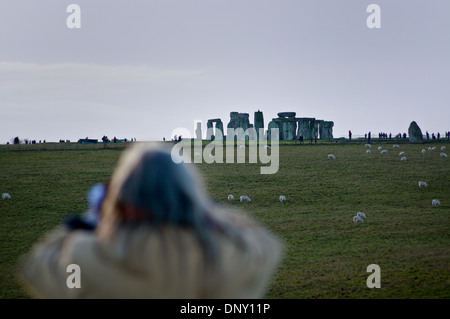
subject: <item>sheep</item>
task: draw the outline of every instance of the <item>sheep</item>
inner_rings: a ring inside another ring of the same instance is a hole
[[[11,199],[11,195],[8,193],[3,193],[2,195],[2,199]]]
[[[370,150],[366,150],[367,155],[368,154],[371,154],[371,150],[369,149]]]
[[[418,184],[419,188],[426,187],[428,187],[427,183],[423,181],[419,181]]]
[[[442,205],[441,204],[439,200],[437,199],[433,199],[432,202],[432,206],[434,207]]]
[[[431,148],[432,151],[436,151],[436,147],[435,146]]]
[[[358,216],[364,219],[366,219],[367,218],[365,214],[362,212],[358,212],[357,215]]]
[[[426,153],[426,149],[422,149],[422,153],[425,154]]]
[[[400,148],[400,146],[396,144],[395,145],[394,143],[393,148]]]
[[[246,201],[249,202],[252,200],[247,196],[244,195],[240,196],[240,201],[242,202]]]
[[[371,148],[371,144],[365,144],[365,147],[370,148]]]
[[[433,149],[430,147],[428,147],[428,151],[431,151]]]
[[[201,156],[200,153],[197,152],[193,155],[196,157],[200,157]]]
[[[442,152],[441,154],[440,152],[440,156],[446,158],[448,157],[447,154]]]
[[[406,161],[407,159],[406,155],[405,157],[404,155],[401,159],[401,161]]]
[[[267,149],[268,149],[272,148],[268,145],[265,145],[263,146]]]
[[[234,200],[234,196],[230,194],[229,196],[228,194],[228,200],[230,201]]]
[[[280,202],[285,202],[286,201],[286,197],[282,195],[279,197]]]
[[[405,155],[405,151],[404,153],[403,151],[399,153],[399,156],[404,156]]]
[[[442,146],[441,148],[441,152],[442,151],[446,150],[446,146]]]
[[[241,145],[238,147],[242,148],[245,148],[245,145]]]
[[[364,220],[359,216],[357,215],[353,217],[353,222],[358,223],[364,223]]]
[[[210,154],[209,153],[209,158],[212,159],[214,159],[214,155]]]
[[[336,157],[332,154],[328,154],[328,158],[331,159],[336,159]]]
[[[388,153],[388,151],[387,150],[383,150],[379,153],[384,154]]]
[[[383,148],[380,146],[379,145],[378,150],[382,150]]]

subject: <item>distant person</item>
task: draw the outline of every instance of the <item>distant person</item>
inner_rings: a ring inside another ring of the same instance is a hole
[[[371,133],[369,130],[368,137],[368,144],[372,143],[371,142]]]
[[[59,226],[33,247],[21,264],[20,273],[27,290],[33,297],[48,298],[156,298],[169,299],[216,298],[263,298],[282,255],[282,244],[276,237],[246,214],[219,206],[207,195],[192,166],[173,163],[169,150],[140,145],[132,147],[124,152],[108,186],[103,201],[101,188],[91,197],[95,212],[96,203],[102,205],[97,217],[81,224],[93,227],[76,227],[65,224]],[[71,263],[80,266],[81,288],[67,288],[68,275],[67,268]]]
[[[349,139],[350,141],[352,137],[352,133],[350,129],[349,131]]]
[[[299,138],[301,144],[303,144],[303,140],[304,142],[303,138],[302,134]]]
[[[428,131],[426,131],[426,136],[428,141],[430,138],[430,136]]]

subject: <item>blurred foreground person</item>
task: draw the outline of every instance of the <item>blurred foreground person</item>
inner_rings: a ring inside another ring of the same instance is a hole
[[[140,145],[124,152],[109,184],[101,206],[99,219],[90,217],[88,221],[64,223],[33,247],[22,263],[20,275],[32,297],[45,298],[213,298],[263,298],[282,255],[282,243],[269,232],[243,213],[222,208],[211,201],[190,166],[173,162],[169,151],[151,146]],[[67,282],[71,272],[66,269],[71,264],[78,265],[80,270],[80,288],[69,288]],[[92,227],[80,227],[76,225],[93,225],[93,221],[99,222]]]

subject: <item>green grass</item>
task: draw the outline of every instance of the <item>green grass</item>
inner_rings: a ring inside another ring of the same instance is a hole
[[[440,151],[421,153],[421,149],[435,145],[440,147],[446,143],[423,144],[400,144],[401,149],[393,149],[391,144],[381,143],[390,153],[380,154],[374,143],[371,154],[365,154],[364,142],[334,144],[302,145],[291,143],[280,146],[280,169],[275,175],[260,175],[260,164],[194,164],[202,176],[209,194],[219,203],[245,210],[282,239],[285,245],[285,254],[267,294],[269,298],[450,298],[450,161],[439,156]],[[21,145],[21,151],[14,145],[0,147],[0,193],[9,192],[13,200],[0,200],[0,298],[29,298],[16,279],[16,269],[20,256],[27,252],[35,241],[66,218],[70,214],[80,214],[87,208],[86,192],[95,183],[108,180],[125,145],[103,149],[103,145],[81,146],[71,145]],[[381,269],[381,289],[369,289],[366,285],[368,274],[365,269],[371,264],[378,264]],[[249,203],[227,202],[228,194],[248,196],[253,200]],[[359,211],[365,212],[368,218],[365,224],[353,224],[352,217]],[[440,199],[442,206],[433,208],[430,201],[435,198]],[[400,162],[399,151],[406,151],[407,162]],[[420,189],[417,184],[419,180],[426,181],[430,187]],[[286,195],[286,203],[278,202],[279,195]],[[336,160],[327,159],[330,152],[336,156]]]

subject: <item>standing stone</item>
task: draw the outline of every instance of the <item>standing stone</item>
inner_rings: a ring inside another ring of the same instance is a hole
[[[250,125],[249,120],[249,114],[245,113],[231,112],[230,115],[230,121],[227,126],[227,135],[228,135],[232,134],[232,130],[240,129],[236,138],[237,140],[241,141],[248,140],[248,135],[243,134],[246,132]]]
[[[230,121],[227,126],[227,128],[234,128],[234,129],[238,127],[238,112],[230,112]]]
[[[216,125],[215,136],[216,138],[220,136],[223,139],[224,132],[223,127],[223,122],[219,119],[216,120]],[[217,132],[220,131],[220,134]]]
[[[279,127],[277,122],[275,120],[277,119],[273,119],[271,122],[270,121],[268,125],[267,136],[268,140],[271,140],[272,135],[271,134],[271,129],[274,128],[279,130]],[[278,136],[280,136],[279,133]]]
[[[254,113],[254,127],[256,131],[256,135],[259,141],[259,129],[264,128],[264,125],[263,112],[262,112],[258,110],[258,111]]]
[[[201,124],[202,124],[201,122],[197,122],[197,127],[195,131],[196,135],[196,139],[198,140],[202,140],[202,135]]]
[[[214,136],[213,127],[213,122],[210,120],[208,120],[207,125],[207,131],[206,140],[212,140],[213,134]]]
[[[312,128],[310,123],[315,121],[315,118],[297,118],[298,126],[297,134],[297,138],[301,136],[303,136],[303,139],[306,140],[311,138],[311,136],[314,137],[313,135]]]
[[[408,129],[408,133],[410,142],[423,142],[423,136],[422,132],[420,128],[415,121],[412,121]]]
[[[248,139],[252,141],[255,141],[257,138],[257,134],[256,132],[253,124],[249,124],[248,133]]]
[[[332,129],[334,125],[334,122],[330,121],[322,121],[320,125],[320,139],[332,139],[333,137]]]
[[[310,122],[311,134],[310,138],[312,137],[313,139],[318,137],[318,128],[319,122],[315,120]]]
[[[281,140],[285,140],[285,136],[287,135],[287,127],[286,123],[283,118],[275,118],[271,121],[276,124],[271,126],[279,129],[279,139]]]

